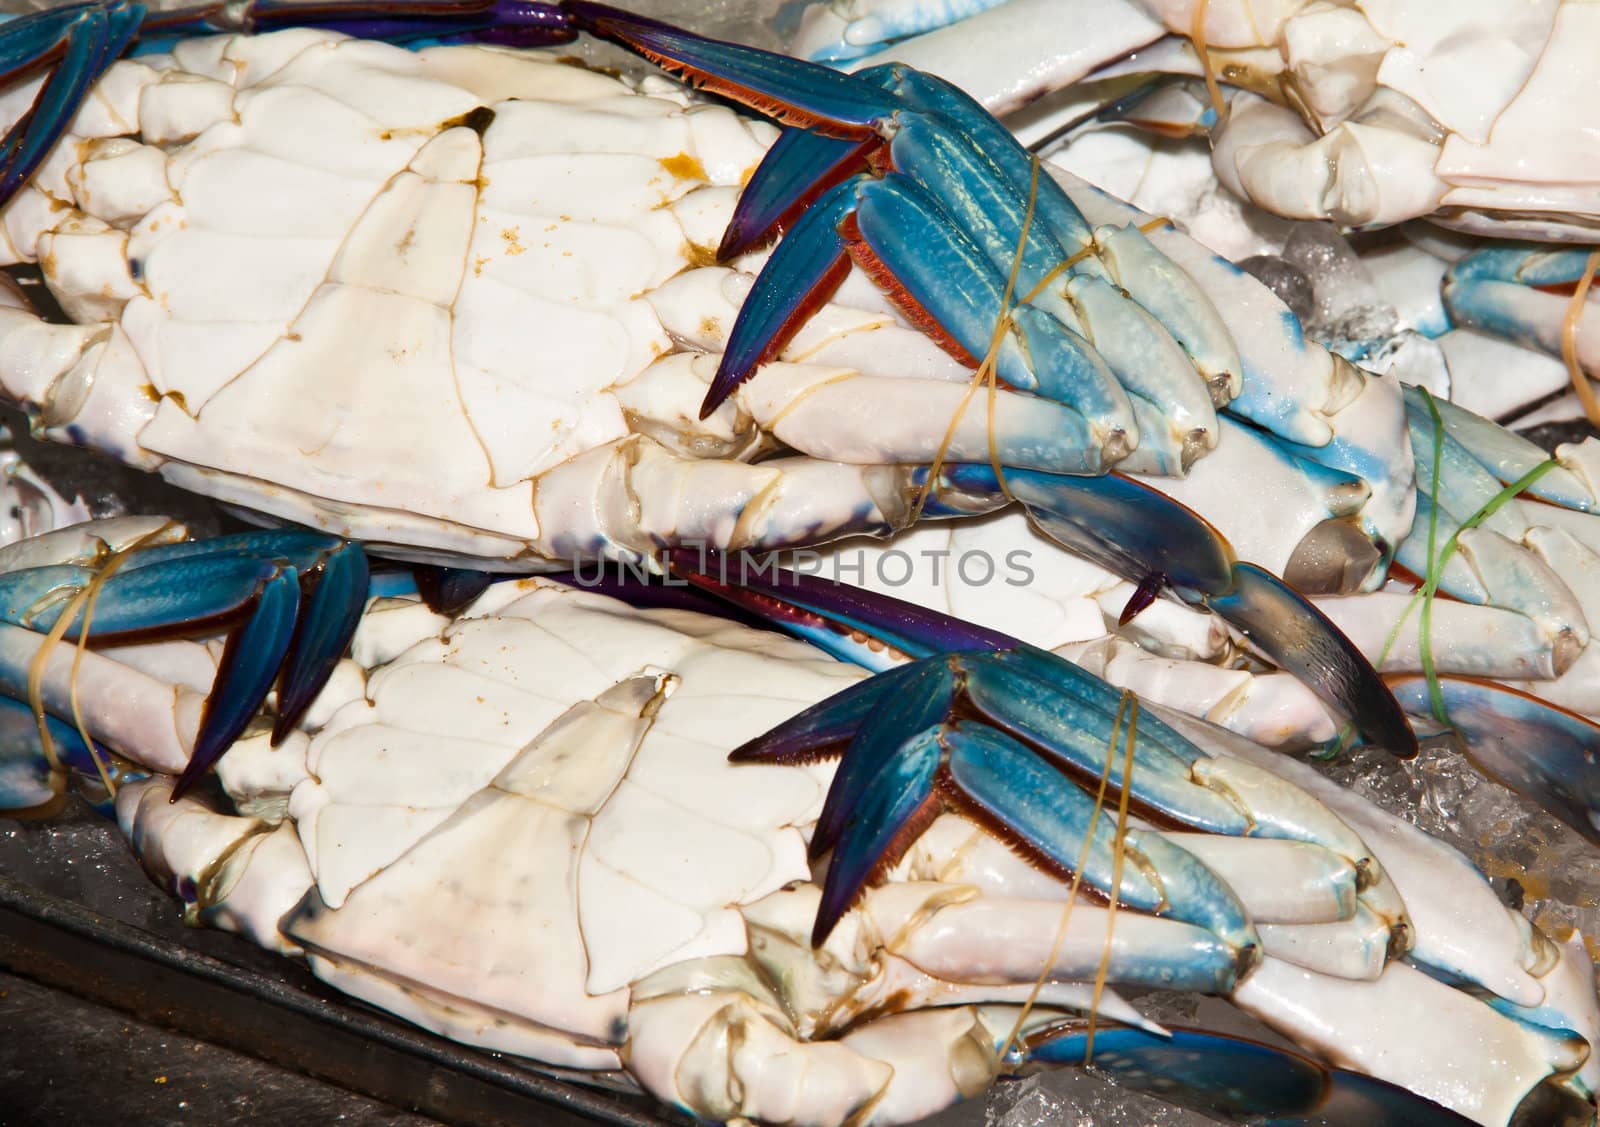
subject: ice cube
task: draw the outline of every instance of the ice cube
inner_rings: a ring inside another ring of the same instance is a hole
[[[1384,299],[1371,276],[1352,247],[1331,223],[1297,223],[1286,243],[1281,257],[1304,272],[1312,283],[1315,300],[1311,316],[1303,319],[1308,336],[1328,344],[1344,342],[1375,342],[1395,334],[1399,321],[1394,308]]]

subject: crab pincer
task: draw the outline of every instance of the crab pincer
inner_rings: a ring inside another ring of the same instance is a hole
[[[820,944],[867,887],[894,863],[940,812],[951,808],[995,830],[1017,852],[1049,873],[1079,878],[1098,893],[1197,925],[1222,938],[1234,955],[1231,974],[1247,974],[1259,955],[1247,918],[1188,855],[1154,834],[1130,830],[1117,841],[1106,826],[1096,830],[1095,804],[1079,787],[1103,774],[1112,793],[1126,791],[1132,809],[1159,825],[1187,826],[1213,833],[1308,840],[1359,853],[1341,834],[1319,838],[1318,816],[1287,808],[1299,800],[1239,762],[1215,759],[1160,718],[1145,711],[1129,723],[1119,690],[1051,653],[886,596],[782,570],[728,584],[721,559],[680,550],[669,557],[676,575],[847,659],[882,668],[889,660],[912,661],[817,704],[732,752],[735,762],[799,762],[843,756],[810,843],[813,856],[833,853],[812,938]],[[1356,858],[1371,905],[1385,919],[1404,915],[1378,868]],[[1243,797],[1258,783],[1285,805],[1271,810]],[[1116,849],[1125,848],[1140,860],[1114,879]],[[1120,744],[1108,763],[1108,748],[1121,737],[1130,745],[1124,767]],[[1141,883],[1151,871],[1163,874],[1155,885]]]
[[[1407,758],[1416,753],[1416,738],[1373,665],[1321,610],[1270,571],[1236,559],[1228,542],[1194,511],[1149,487],[1117,473],[1094,478],[1005,470],[1002,480],[989,465],[947,466],[929,515],[958,511],[967,499],[1002,494],[1021,503],[1030,520],[1051,539],[1140,586],[1136,598],[1148,599],[1163,589],[1182,602],[1211,609],[1273,663],[1297,675],[1337,715],[1350,721],[1363,738]]]
[[[279,692],[272,737],[276,743],[295,727],[349,645],[367,598],[368,564],[361,546],[318,532],[290,530],[243,533],[200,542],[185,541],[132,550],[101,578],[98,567],[76,562],[33,567],[0,574],[0,621],[74,641],[84,635],[92,646],[224,633],[228,638],[175,797],[193,785],[242,734],[275,684]],[[19,661],[8,648],[0,677],[13,698],[28,700],[32,653]]]
[[[1102,452],[1095,473],[1128,457],[1139,446],[1150,466],[1186,467],[1218,441],[1215,409],[1239,391],[1240,365],[1230,337],[1213,309],[1182,271],[1147,269],[1157,252],[1140,253],[1141,233],[1131,228],[1096,230],[1024,149],[971,99],[940,79],[899,67],[881,67],[856,75],[701,37],[584,0],[564,5],[583,29],[626,45],[656,63],[793,127],[754,174],[719,249],[725,259],[754,247],[787,228],[734,326],[701,412],[708,415],[761,364],[772,358],[833,291],[852,262],[867,272],[906,316],[960,360],[975,366],[992,353],[996,373],[1007,385],[1066,404],[1079,413],[1089,442]]]

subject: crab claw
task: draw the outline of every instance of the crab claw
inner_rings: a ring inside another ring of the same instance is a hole
[[[34,173],[53,148],[87,96],[89,88],[124,51],[139,29],[145,10],[141,3],[76,3],[0,25],[0,74],[8,83],[52,63],[57,64],[40,89],[32,105],[0,140],[0,205],[7,203]]]
[[[772,150],[752,178],[721,245],[723,257],[753,247],[782,226],[788,233],[762,271],[734,324],[702,408],[703,417],[715,410],[757,367],[773,357],[839,284],[853,260],[909,319],[968,367],[993,352],[996,372],[1005,383],[1069,406],[1083,417],[1080,445],[1101,452],[1084,463],[1094,473],[1124,458],[1141,442],[1151,466],[1186,466],[1217,443],[1216,405],[1237,394],[1239,363],[1230,336],[1204,295],[1133,228],[1094,230],[1068,197],[1000,125],[972,100],[942,80],[899,66],[879,66],[849,77],[810,63],[701,37],[581,0],[565,5],[580,26],[618,42],[699,84],[816,135],[789,132]]]
[[[991,654],[957,654],[930,658],[864,683],[733,752],[734,762],[799,762],[844,747],[842,761],[812,837],[811,854],[833,853],[811,939],[820,946],[868,885],[895,863],[941,812],[951,809],[990,827],[1039,867],[1067,880],[1078,870],[1088,886],[1123,903],[1203,927],[1237,952],[1233,974],[1248,972],[1259,955],[1259,940],[1242,905],[1224,883],[1193,856],[1155,834],[1129,831],[1122,842],[1134,860],[1116,881],[1117,834],[1111,820],[1096,818],[1095,802],[1067,777],[1097,773],[1108,751],[1097,735],[1115,722],[1102,708],[1115,693],[1099,682],[1081,697],[1072,689],[1093,677],[1081,671],[1065,685],[1047,683],[1030,676],[1029,667],[1044,662],[1063,675],[1047,655],[1024,648]],[[1138,770],[1166,776],[1138,784],[1141,799],[1166,805],[1188,767],[1161,747],[1163,738],[1181,738],[1156,722],[1134,751]],[[984,714],[976,721],[952,719],[963,703]],[[1025,702],[1042,698],[1046,707],[1030,709]],[[1124,785],[1122,773],[1113,770],[1113,785]]]
[[[1600,844],[1600,726],[1582,716],[1508,686],[1477,678],[1448,676],[1436,679],[1448,726],[1460,734],[1466,753],[1486,774],[1531,799],[1596,844]],[[1410,715],[1431,720],[1431,695],[1427,679],[1419,675],[1389,676],[1388,681],[1399,701]]]
[[[836,288],[852,260],[877,281],[904,312],[962,362],[973,367],[991,347],[1005,302],[1008,279],[979,244],[952,222],[942,203],[917,181],[904,177],[856,176],[829,190],[806,212],[775,251],[736,320],[706,402],[713,406],[760,364],[766,361]],[[1103,358],[1084,338],[1032,304],[1013,309],[1010,322],[994,350],[996,372],[1009,386],[1028,390],[1071,408],[1080,420],[1077,446],[1104,452],[1089,464],[1096,471],[1124,458],[1137,442],[1138,426],[1132,402]],[[1206,416],[1199,430],[1215,432],[1216,422],[1208,397],[1191,405]]]
[[[187,766],[176,785],[180,797],[243,732],[276,681],[280,692],[272,739],[279,741],[294,727],[346,650],[365,605],[369,569],[361,547],[326,534],[301,531],[246,532],[201,542],[185,542],[135,551],[99,583],[86,616],[79,616],[77,595],[98,580],[91,570],[70,564],[38,567],[0,575],[0,619],[45,633],[70,609],[73,617],[62,635],[73,640],[85,632],[96,645],[229,630],[228,639]]]
[[[1167,1037],[1129,1027],[1098,1023],[1091,1034],[1088,1023],[1073,1021],[1027,1037],[1020,1052],[1027,1064],[1080,1066],[1086,1063],[1109,1073],[1121,1084],[1226,1120],[1280,1124],[1359,1123],[1374,1127],[1466,1127],[1472,1120],[1394,1084],[1353,1071],[1327,1066],[1299,1053],[1245,1038],[1185,1027],[1170,1027]]]
[[[1230,974],[1248,972],[1260,953],[1248,920],[1211,870],[1170,841],[1137,829],[1121,836],[1120,844],[1136,861],[1116,876],[1117,839],[1078,784],[1101,777],[1145,816],[1214,833],[1305,839],[1306,826],[1331,824],[1325,811],[1313,814],[1282,783],[1202,750],[1161,719],[1143,711],[1126,725],[1123,694],[1081,668],[1016,640],[886,596],[769,567],[733,580],[724,557],[679,551],[668,556],[673,572],[694,584],[848,659],[879,669],[901,656],[916,659],[822,701],[731,753],[734,762],[795,762],[843,756],[811,839],[812,856],[832,852],[813,938],[820,943],[871,882],[892,865],[940,812],[951,809],[993,829],[1026,860],[1062,878],[1075,875],[1105,896],[1202,928],[1235,953]],[[1345,855],[1365,848],[1336,834],[1315,840]],[[1269,809],[1241,797],[1259,786],[1284,808]],[[1119,729],[1126,739],[1128,763],[1111,746]]]
[[[1297,676],[1338,715],[1349,719],[1363,738],[1406,758],[1417,754],[1416,737],[1381,677],[1354,644],[1315,606],[1265,569],[1234,560],[1230,546],[1203,518],[1166,495],[1122,475],[1075,477],[1007,469],[1003,486],[990,466],[965,465],[945,468],[944,481],[951,493],[989,495],[1001,491],[1022,504],[1031,521],[1047,536],[1135,584],[1146,600],[1155,589],[1166,589],[1181,601],[1213,610],[1270,661]]]

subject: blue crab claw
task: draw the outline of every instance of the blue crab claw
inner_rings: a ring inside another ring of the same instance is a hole
[[[845,738],[842,761],[812,837],[812,854],[832,853],[812,938],[819,946],[871,882],[897,861],[941,811],[955,810],[990,828],[1040,868],[1067,880],[1080,868],[1085,885],[1131,906],[1205,927],[1238,953],[1235,973],[1249,969],[1259,954],[1259,942],[1244,910],[1227,887],[1194,858],[1156,835],[1129,832],[1124,843],[1137,862],[1123,870],[1120,885],[1115,880],[1116,833],[1111,818],[1095,819],[1095,803],[1067,774],[1094,775],[1107,753],[1105,740],[1086,734],[1112,726],[1097,692],[1082,698],[1065,688],[1025,676],[1006,677],[1009,662],[1053,662],[1047,654],[1015,650],[930,657],[877,679],[890,683],[819,707],[732,753],[734,762],[799,761],[837,750]],[[1157,738],[1134,752],[1141,769],[1173,771],[1174,765],[1161,762]],[[1135,789],[1154,806],[1166,795],[1158,778]],[[1047,728],[1052,743],[1023,742],[1033,727]],[[1047,707],[1029,709],[1013,691],[1037,701],[1049,694]],[[979,720],[954,719],[964,705],[984,713]],[[1008,715],[998,718],[987,714],[996,702]],[[1011,721],[1013,732],[991,726]],[[1123,785],[1121,773],[1113,772],[1113,785]]]
[[[872,278],[903,313],[957,359],[973,367],[998,338],[997,375],[1008,384],[1079,409],[1107,465],[1146,442],[1152,465],[1186,466],[1217,443],[1215,407],[1237,394],[1239,361],[1230,336],[1202,293],[1133,228],[1097,230],[1023,148],[971,98],[933,76],[889,64],[847,76],[810,63],[703,38],[591,3],[570,0],[565,9],[588,31],[618,41],[668,69],[817,137],[789,132],[753,175],[720,248],[724,256],[751,248],[782,227],[788,234],[763,270],[734,325],[701,411],[708,416],[761,364],[772,357],[836,288],[852,260]]]
[[[1088,1023],[1072,1022],[1027,1037],[1020,1051],[1024,1064],[1081,1066],[1087,1062],[1111,1075],[1118,1083],[1226,1120],[1275,1125],[1361,1124],[1365,1127],[1465,1127],[1473,1121],[1396,1085],[1355,1072],[1327,1066],[1297,1052],[1245,1038],[1182,1027],[1171,1028],[1167,1037],[1134,1028],[1098,1023],[1090,1040]]]
[[[887,649],[918,659],[837,694],[732,752],[736,762],[801,762],[843,756],[810,842],[813,856],[833,852],[812,938],[819,945],[869,884],[894,863],[937,815],[950,808],[990,827],[1030,862],[1065,879],[1080,871],[1086,886],[1139,908],[1205,927],[1237,954],[1232,972],[1247,971],[1260,952],[1252,927],[1232,892],[1192,856],[1154,835],[1131,831],[1123,841],[1137,859],[1115,883],[1115,831],[1075,780],[1094,780],[1104,772],[1113,791],[1129,787],[1132,805],[1146,815],[1217,832],[1245,833],[1251,823],[1238,807],[1195,784],[1190,770],[1204,754],[1159,719],[1143,715],[1130,729],[1132,771],[1107,763],[1108,735],[1118,726],[1122,694],[1080,668],[1018,641],[885,596],[786,572],[727,582],[725,559],[680,551],[671,555],[672,570],[694,583],[848,658],[878,665]]]
[[[84,3],[44,12],[0,26],[0,72],[10,81],[52,62],[57,64],[38,92],[33,104],[0,141],[0,204],[10,200],[39,167],[79,109],[90,87],[123,52],[137,32],[144,13],[144,5]]]
[[[1130,617],[1163,588],[1179,599],[1214,611],[1273,663],[1295,674],[1337,714],[1349,719],[1363,738],[1406,758],[1417,754],[1416,738],[1394,698],[1371,663],[1321,611],[1277,577],[1255,565],[1236,561],[1227,542],[1196,513],[1160,492],[1124,476],[1075,477],[1020,470],[1006,470],[1003,493],[1022,504],[1030,519],[1043,533],[1077,553],[1138,585],[1138,591],[1124,616]],[[991,466],[966,465],[945,468],[942,493],[991,495],[1003,489]],[[936,502],[928,515],[940,515]]]
[[[322,27],[364,37],[403,41],[420,38],[465,39],[528,46],[569,41],[576,36],[567,19],[554,5],[526,0],[332,0],[297,4],[258,0],[235,3],[216,2],[155,13],[136,0],[89,0],[32,13],[0,23],[0,83],[8,84],[50,67],[50,72],[32,104],[0,141],[0,207],[5,204],[29,181],[74,118],[92,86],[136,41],[299,26]]]
[[[1594,843],[1600,844],[1600,726],[1580,715],[1508,686],[1469,677],[1448,676],[1437,679],[1448,726],[1460,734],[1466,754],[1488,775],[1533,800]],[[1410,715],[1431,721],[1431,698],[1427,680],[1418,674],[1387,678],[1398,700]]]
[[[226,630],[230,632],[188,764],[175,789],[179,797],[239,737],[276,681],[280,693],[272,740],[279,741],[295,726],[347,648],[365,603],[369,574],[361,547],[322,533],[295,531],[250,532],[201,542],[186,542],[138,551],[100,583],[86,630],[97,645]],[[0,619],[40,631],[50,631],[95,575],[74,565],[51,565],[0,575]],[[85,628],[77,616],[63,636],[76,639]]]
[[[715,404],[778,349],[837,286],[852,260],[871,276],[909,318],[958,359],[974,368],[990,347],[1005,301],[1007,278],[981,246],[949,219],[939,200],[911,178],[856,176],[827,191],[801,218],[773,254],[758,283],[740,311],[702,411]],[[1011,327],[1001,335],[995,357],[996,372],[1009,386],[1035,392],[1072,409],[1081,420],[1078,447],[1103,451],[1088,467],[1095,472],[1125,457],[1135,443],[1137,421],[1128,395],[1099,353],[1082,337],[1033,305],[1013,309]]]

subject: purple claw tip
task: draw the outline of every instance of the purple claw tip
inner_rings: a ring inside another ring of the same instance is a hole
[[[1161,572],[1153,572],[1144,577],[1130,596],[1118,619],[1119,626],[1126,626],[1135,618],[1152,604],[1168,581],[1168,577]]]

